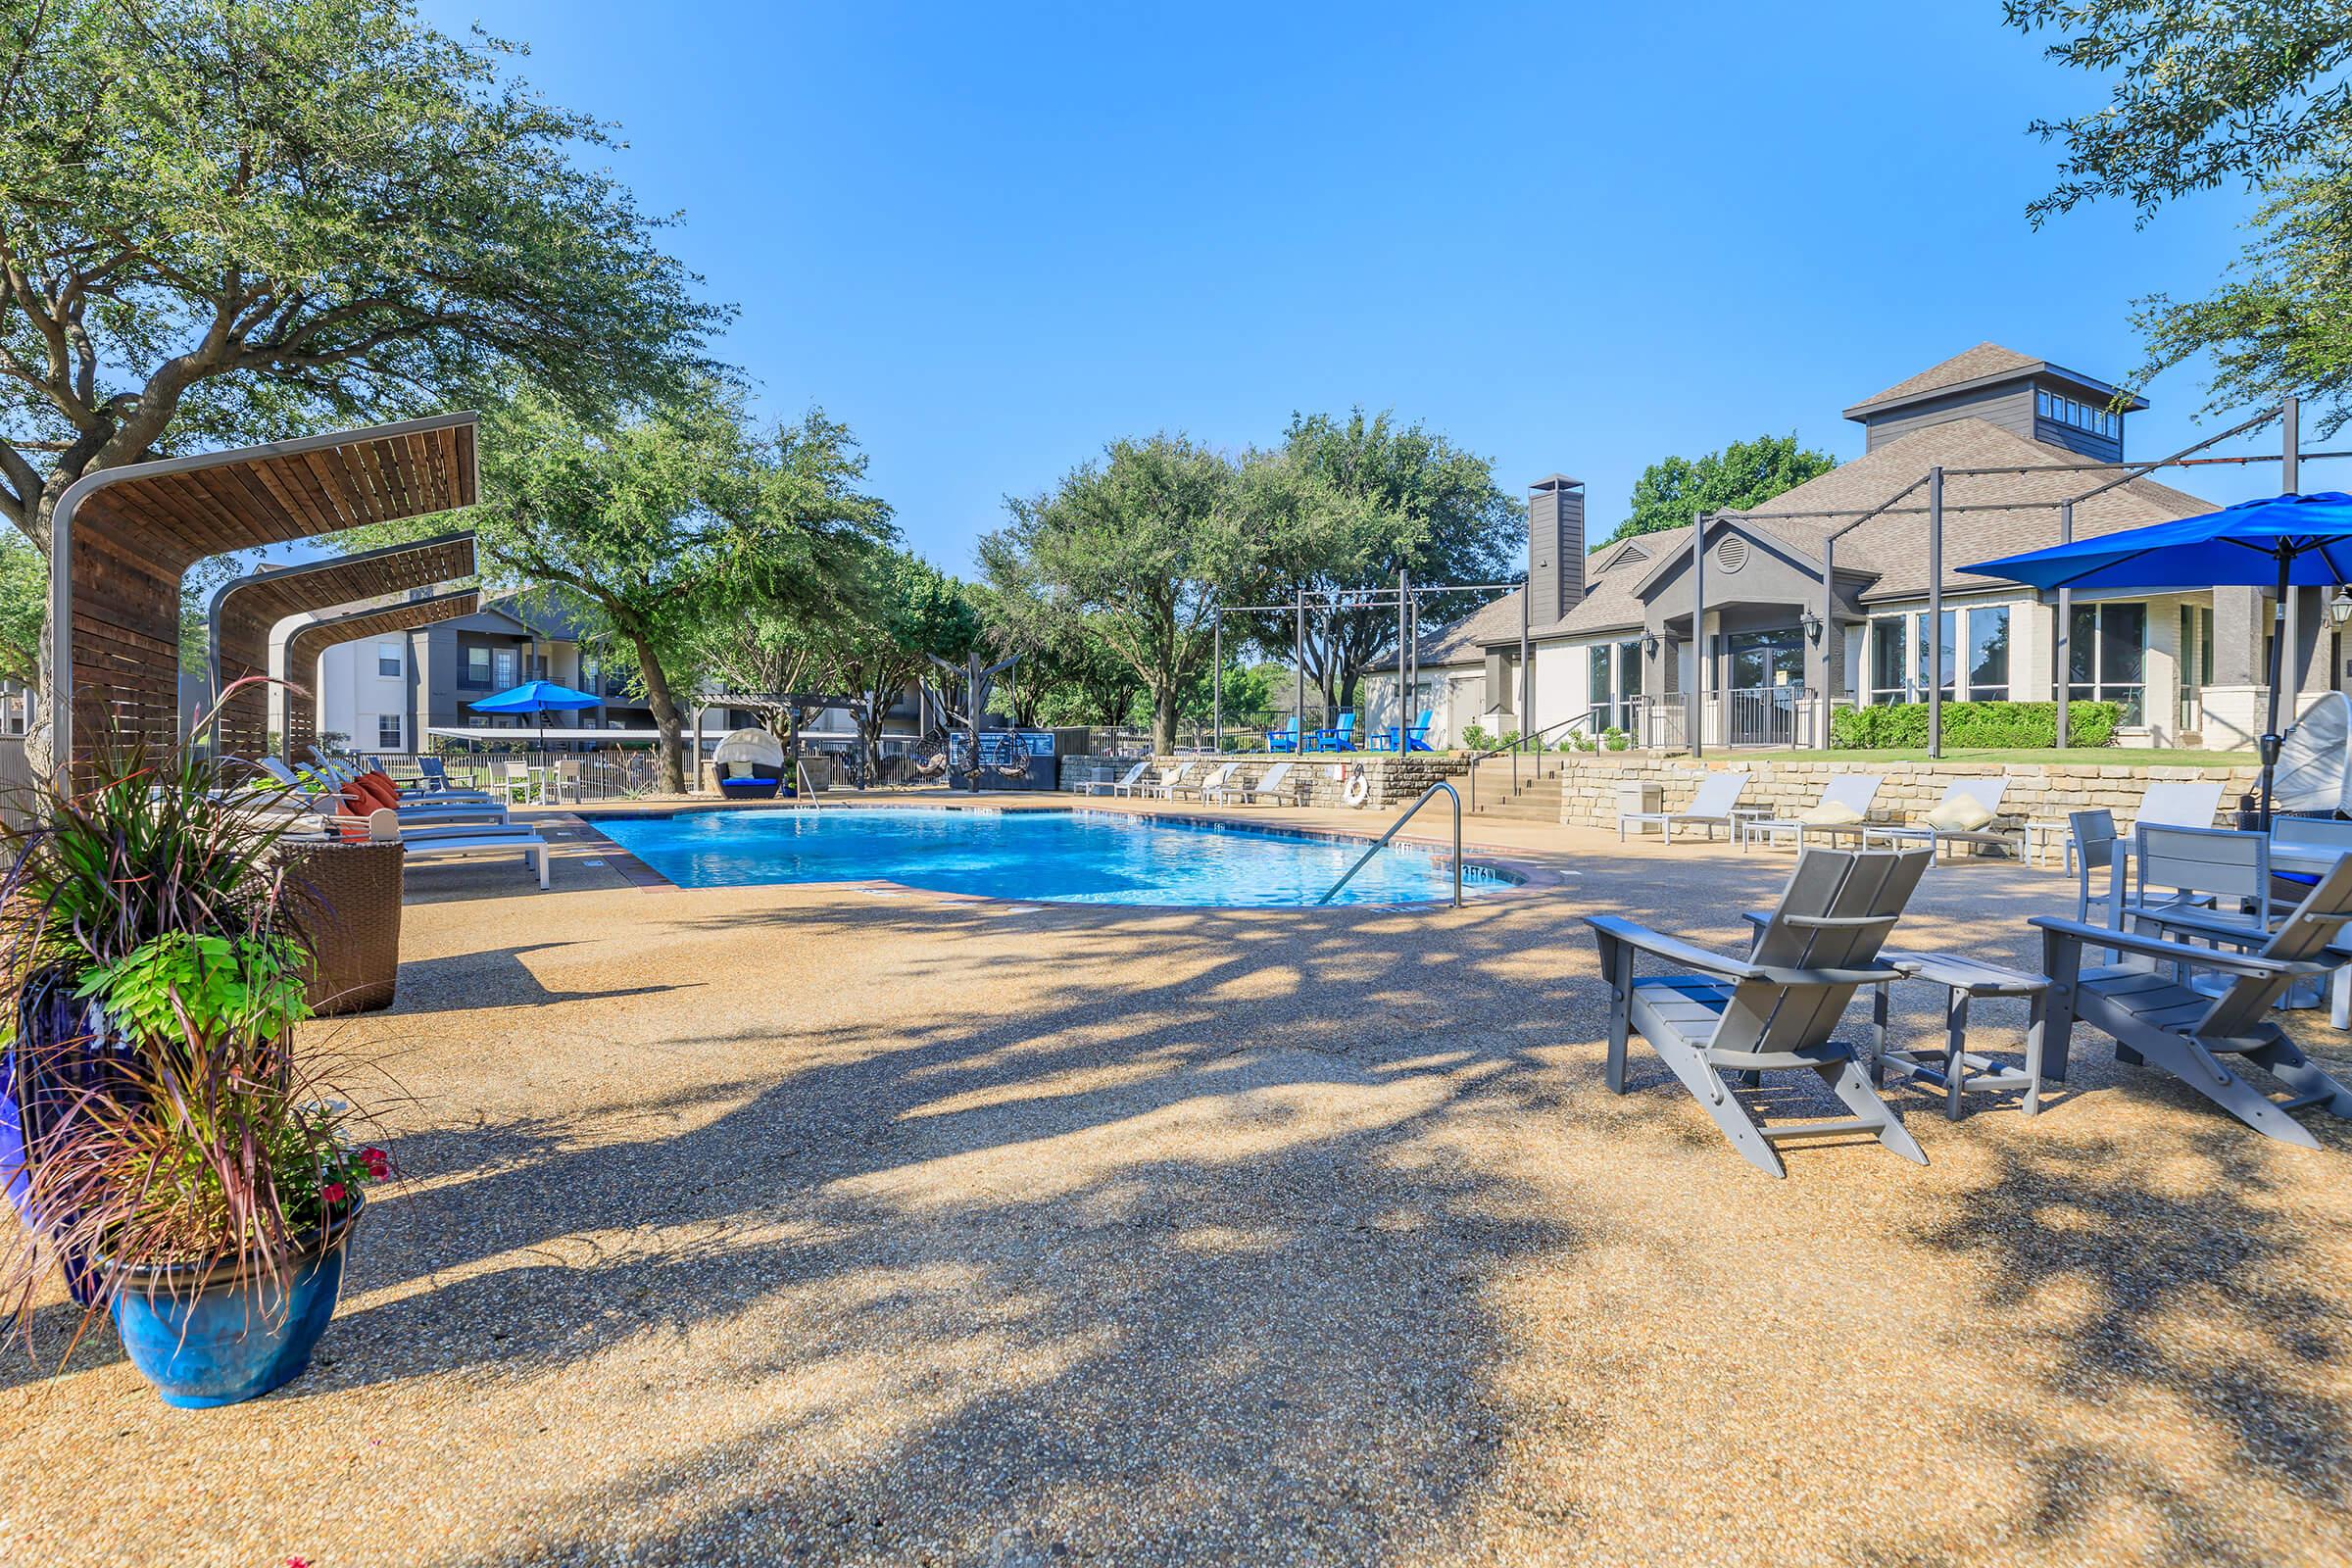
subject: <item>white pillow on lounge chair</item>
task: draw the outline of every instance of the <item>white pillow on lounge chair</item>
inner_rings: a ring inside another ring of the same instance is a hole
[[[1808,825],[1825,826],[1849,826],[1865,821],[1865,813],[1842,802],[1825,801],[1798,814],[1796,820]]]
[[[1949,833],[1971,833],[1979,831],[1995,819],[1995,814],[1977,799],[1964,795],[1956,795],[1941,801],[1922,817],[1926,824],[1939,831]]]

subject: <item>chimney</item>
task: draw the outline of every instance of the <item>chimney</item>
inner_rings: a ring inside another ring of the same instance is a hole
[[[1585,590],[1585,497],[1582,482],[1556,472],[1531,486],[1529,505],[1529,575],[1533,623],[1540,626],[1557,621],[1580,602]]]

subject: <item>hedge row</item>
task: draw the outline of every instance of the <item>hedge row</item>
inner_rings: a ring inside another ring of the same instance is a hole
[[[1942,705],[1942,743],[1961,748],[2053,749],[2056,744],[2056,704],[2052,702],[1948,702]],[[1914,749],[1928,746],[1929,707],[1924,702],[1838,710],[1832,718],[1832,746],[1853,749]],[[2122,718],[2121,703],[2078,701],[2069,704],[2069,744],[2073,747],[2108,746]]]

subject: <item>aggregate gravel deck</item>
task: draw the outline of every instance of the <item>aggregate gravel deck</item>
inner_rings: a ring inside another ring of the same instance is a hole
[[[2075,1080],[2032,1122],[1998,1100],[1955,1126],[1925,1092],[1900,1097],[1930,1167],[1852,1142],[1790,1149],[1785,1183],[1740,1161],[1654,1056],[1636,1049],[1633,1095],[1602,1090],[1602,993],[1583,913],[1617,911],[1723,945],[1786,876],[1790,857],[1474,822],[1476,838],[1564,873],[1556,886],[1453,911],[1211,911],[993,904],[871,886],[652,891],[631,885],[592,840],[566,840],[548,894],[504,862],[413,869],[399,1008],[314,1034],[388,1068],[414,1097],[392,1127],[405,1180],[370,1210],[316,1370],[264,1401],[208,1413],[164,1408],[99,1328],[55,1378],[0,1359],[0,1563],[262,1565],[1300,1563],[1366,1564],[2341,1565],[2352,1557],[2352,1135],[2325,1123],[2319,1153],[2269,1144],[2079,1031]],[[2025,916],[2072,906],[2071,878],[1982,861],[1930,873],[1902,939],[2037,967]],[[36,1353],[54,1364],[70,1319],[61,1297],[41,1307]],[[1900,1032],[1926,1038],[1937,992],[1898,991]],[[1982,1038],[2013,1043],[2023,1006],[1981,1004]],[[2295,1014],[2307,1043],[2340,1072],[2348,1043]]]

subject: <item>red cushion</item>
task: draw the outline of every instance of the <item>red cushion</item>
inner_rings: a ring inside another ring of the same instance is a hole
[[[334,825],[340,837],[348,841],[366,841],[368,836],[368,818],[377,808],[373,800],[364,792],[355,788],[346,788],[338,793],[338,807]]]
[[[371,808],[398,808],[399,799],[397,788],[387,776],[379,772],[360,773],[355,780],[355,787],[372,803]]]

